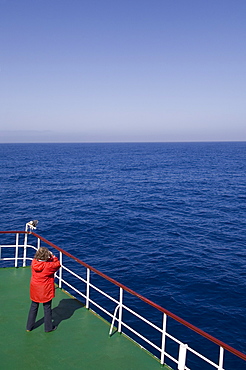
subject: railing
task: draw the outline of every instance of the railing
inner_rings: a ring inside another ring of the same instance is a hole
[[[47,245],[59,251],[61,267],[56,276],[58,280],[58,285],[60,289],[64,284],[85,300],[85,305],[88,310],[92,304],[112,319],[109,335],[113,333],[115,321],[118,323],[117,327],[117,331],[121,333],[123,327],[140,339],[159,352],[160,363],[163,365],[167,357],[176,364],[178,370],[190,370],[186,365],[187,361],[187,353],[190,352],[216,369],[220,370],[224,370],[224,352],[228,351],[246,362],[246,355],[212,336],[200,329],[134,291],[80,260],[34,232],[16,231],[0,232],[0,234],[15,234],[15,244],[9,245],[10,244],[0,245],[0,261],[14,261],[14,266],[18,268],[18,262],[21,261],[21,265],[25,267],[28,261],[32,261],[32,257],[29,257],[27,252],[29,248],[36,250],[40,247],[41,241]],[[203,337],[216,344],[219,347],[218,364],[198,352],[186,344],[176,338],[167,331],[167,320],[171,318]],[[157,326],[124,304],[124,294],[127,292],[161,312],[162,316],[162,327]],[[161,345],[158,346],[123,321],[123,311],[127,311],[153,328],[161,334]],[[119,299],[116,299],[100,289],[91,282],[91,272],[92,272],[112,283],[119,288]],[[92,289],[110,300],[116,305],[113,313],[108,311],[107,309],[91,298],[91,291]],[[66,266],[63,261],[65,255],[75,261],[80,265],[86,267],[86,278],[83,278]],[[64,272],[66,272],[85,284],[85,294],[63,278]],[[167,338],[178,344],[179,348],[177,359],[166,351],[166,342]],[[14,257],[2,257],[2,248],[13,248],[15,249]],[[34,236],[37,240],[37,246],[28,245],[28,235]],[[24,234],[24,244],[19,244],[20,234]],[[22,250],[21,256],[19,250]]]

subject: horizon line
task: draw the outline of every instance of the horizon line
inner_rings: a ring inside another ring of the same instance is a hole
[[[246,140],[187,140],[183,141],[177,140],[178,141],[172,140],[174,141],[49,141],[35,141],[25,142],[17,141],[1,142],[0,140],[0,144],[139,144],[143,143],[147,144],[162,143],[226,143],[239,142],[241,143],[246,142]]]

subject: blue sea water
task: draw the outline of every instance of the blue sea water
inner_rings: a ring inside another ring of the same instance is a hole
[[[25,223],[33,219],[39,219],[38,233],[69,252],[141,294],[219,339],[245,353],[246,259],[246,142],[205,143],[158,143],[54,144],[0,144],[0,196],[1,207],[0,220],[1,230],[24,230]],[[233,358],[230,363],[234,370],[246,368]]]

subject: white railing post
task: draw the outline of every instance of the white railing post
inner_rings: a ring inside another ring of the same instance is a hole
[[[87,268],[87,273],[86,288],[86,308],[89,309],[89,303],[90,287],[90,270],[91,269]]]
[[[62,259],[63,255],[62,257],[62,252],[59,252],[59,257],[61,268],[60,266],[59,273],[59,288],[62,288]]]
[[[38,238],[37,241],[37,249],[41,248],[40,247],[40,241],[41,243],[40,238]]]
[[[162,337],[161,354],[161,365],[164,365],[165,348],[166,331],[167,321],[167,316],[164,312],[163,317],[163,322]]]
[[[122,312],[123,296],[123,288],[120,287],[120,291],[119,304],[119,315],[118,328],[118,332],[120,332],[121,334],[122,328]]]
[[[179,349],[178,367],[178,370],[185,370],[186,356],[188,345],[186,344],[181,343]]]
[[[224,352],[224,348],[222,347],[220,347],[219,363],[219,367],[218,370],[223,370],[223,366]]]
[[[26,261],[27,247],[27,238],[28,234],[26,232],[24,240],[24,245],[23,260],[23,267],[27,266],[26,265]]]
[[[18,267],[18,249],[19,239],[19,235],[17,232],[16,237],[16,241],[15,256],[15,267]]]

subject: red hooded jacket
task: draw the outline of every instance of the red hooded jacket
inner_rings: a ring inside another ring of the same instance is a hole
[[[32,267],[32,275],[30,285],[30,296],[31,300],[35,302],[44,303],[50,301],[55,295],[54,277],[54,273],[60,268],[60,263],[57,257],[53,256],[47,261],[42,261],[33,259],[31,267]]]

